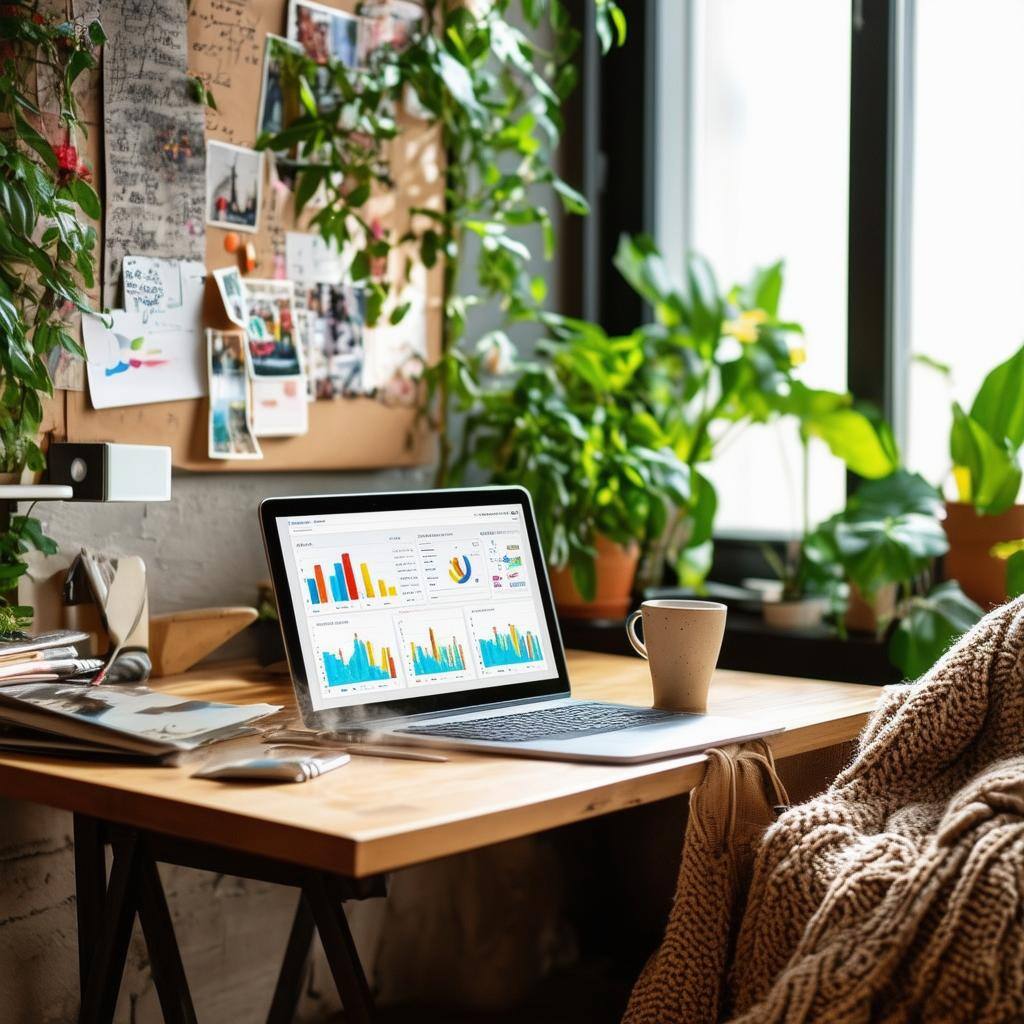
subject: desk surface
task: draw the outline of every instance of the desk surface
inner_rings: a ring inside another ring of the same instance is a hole
[[[172,768],[127,767],[16,755],[0,756],[0,796],[25,799],[109,820],[356,877],[398,868],[687,792],[701,780],[704,760],[703,754],[629,766],[576,764],[452,752],[448,763],[424,763],[353,756],[351,764],[316,781],[299,785],[242,785],[188,778],[195,765]],[[786,721],[788,730],[769,739],[777,758],[824,748],[856,736],[882,693],[877,687],[720,671],[712,684],[709,711],[725,715]],[[237,702],[293,703],[290,684],[249,664],[208,669],[158,681],[156,687],[193,698]],[[574,696],[648,705],[652,696],[646,662],[633,658],[570,651],[568,661]]]

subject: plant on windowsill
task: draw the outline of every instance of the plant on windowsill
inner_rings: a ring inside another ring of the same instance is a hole
[[[1006,543],[1024,537],[1024,505],[1017,503],[1022,477],[1020,453],[1024,440],[1024,345],[1007,360],[993,369],[985,378],[968,412],[954,402],[950,444],[954,478],[959,500],[947,503],[945,526],[951,548],[946,559],[946,575],[959,580],[966,594],[985,608],[1007,600],[1007,563],[1000,556]]]
[[[473,355],[475,376],[497,373],[491,386],[477,393],[477,400],[466,420],[455,472],[460,475],[472,464],[484,469],[490,483],[524,485],[533,496],[536,516],[560,613],[574,617],[619,618],[628,610],[640,546],[664,530],[669,509],[688,505],[692,498],[690,470],[673,450],[663,429],[643,406],[626,398],[644,360],[643,340],[638,334],[612,339],[588,322],[554,318],[555,338],[539,343],[536,360],[516,361],[510,345],[487,340]]]
[[[871,409],[856,404],[851,395],[809,388],[798,379],[805,356],[802,326],[779,317],[784,278],[782,261],[756,271],[749,280],[722,292],[707,261],[693,254],[688,258],[682,280],[674,281],[660,253],[648,237],[622,238],[614,262],[623,276],[654,311],[654,321],[637,329],[644,342],[644,363],[631,384],[630,399],[647,410],[669,438],[674,451],[691,470],[691,502],[671,510],[668,527],[647,545],[640,586],[661,584],[667,563],[681,586],[700,590],[713,559],[712,530],[717,504],[715,489],[702,469],[748,428],[796,417],[803,440],[820,439],[854,471],[870,479],[888,474],[895,468],[892,434]],[[799,542],[777,566],[792,595],[805,581]],[[802,537],[810,530],[805,509]]]
[[[74,139],[85,132],[74,95],[74,83],[83,72],[96,67],[94,51],[105,39],[99,23],[43,16],[34,3],[7,3],[0,15],[0,470],[10,482],[19,480],[25,470],[37,474],[46,464],[37,440],[44,415],[43,399],[53,394],[47,359],[59,349],[85,356],[68,325],[68,313],[89,310],[83,288],[93,288],[96,232],[78,217],[100,218],[100,202],[89,182],[89,170],[79,157]],[[29,624],[33,610],[12,604],[18,581],[27,569],[24,557],[31,546],[45,553],[56,552],[56,544],[42,533],[39,521],[29,515],[16,515],[0,525],[0,602],[7,609],[0,617],[0,630],[20,629]],[[61,144],[53,146],[46,136],[60,135]]]

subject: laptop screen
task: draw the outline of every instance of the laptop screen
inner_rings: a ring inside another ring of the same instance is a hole
[[[317,711],[482,689],[551,678],[559,673],[536,574],[536,564],[522,505],[513,503],[280,516],[276,522],[312,707]]]

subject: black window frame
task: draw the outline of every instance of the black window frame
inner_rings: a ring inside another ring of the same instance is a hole
[[[654,185],[654,133],[656,0],[638,0],[628,5],[629,31],[625,46],[602,57],[594,40],[592,0],[576,0],[575,13],[585,41],[581,53],[581,89],[571,163],[591,200],[593,213],[565,260],[580,269],[570,278],[565,300],[570,311],[598,321],[610,332],[629,331],[649,315],[642,301],[616,272],[611,261],[622,232],[651,231]],[[900,353],[895,342],[895,289],[898,254],[894,238],[896,223],[898,83],[900,71],[900,0],[851,0],[851,57],[847,309],[847,388],[856,398],[876,405],[901,434]]]

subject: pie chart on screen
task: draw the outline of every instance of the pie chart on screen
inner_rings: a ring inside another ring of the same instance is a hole
[[[449,570],[449,575],[453,582],[457,584],[465,584],[470,578],[472,570],[470,561],[467,556],[456,556],[451,559]]]

